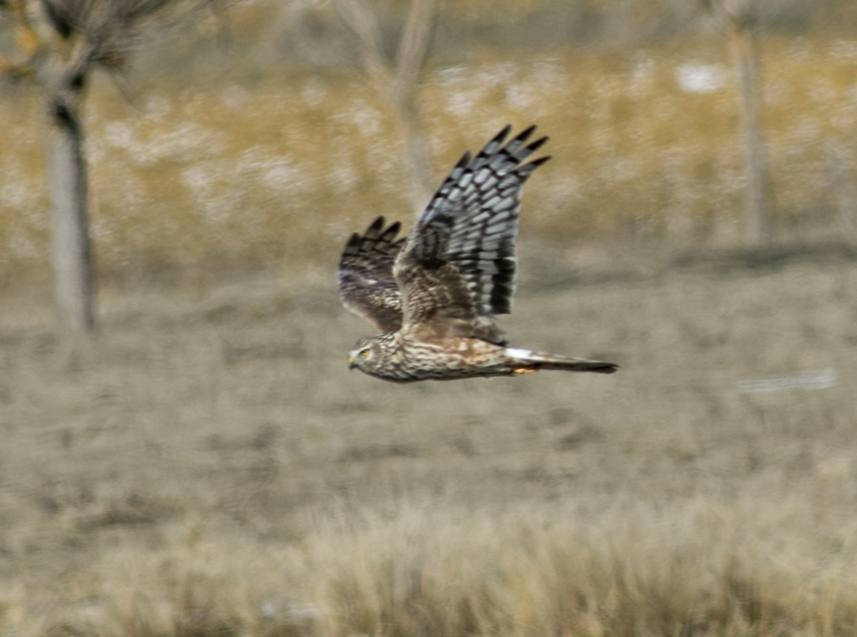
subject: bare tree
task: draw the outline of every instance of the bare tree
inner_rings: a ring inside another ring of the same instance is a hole
[[[417,213],[424,208],[432,194],[432,179],[419,107],[416,99],[417,91],[428,54],[431,36],[436,19],[438,0],[411,0],[407,21],[400,38],[395,61],[388,61],[384,54],[381,32],[377,14],[365,0],[336,0],[335,7],[342,19],[359,40],[363,65],[377,92],[390,103],[401,129],[406,148],[406,154],[411,180],[411,201]]]
[[[857,228],[857,176],[854,172],[846,149],[841,145],[829,140],[825,145],[826,170],[828,178],[829,188],[835,198],[840,227],[845,231],[853,233]]]
[[[770,236],[770,202],[771,196],[768,160],[761,119],[761,83],[756,38],[756,31],[758,22],[754,0],[716,0],[714,5],[726,18],[729,25],[731,48],[739,83],[742,128],[745,141],[745,153],[747,168],[747,184],[745,230],[745,241],[750,244],[760,244]]]
[[[62,322],[71,332],[87,332],[95,327],[93,262],[89,226],[85,138],[81,111],[92,72],[98,68],[123,69],[127,55],[144,42],[173,30],[198,14],[198,10],[212,4],[215,0],[0,0],[0,17],[11,23],[16,35],[19,57],[14,60],[0,60],[0,71],[7,79],[34,81],[44,94],[50,131],[47,150],[51,208],[51,261],[54,272],[56,297]]]

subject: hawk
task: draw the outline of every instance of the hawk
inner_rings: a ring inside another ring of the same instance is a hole
[[[548,160],[549,156],[522,163],[548,140],[544,137],[528,143],[536,126],[528,128],[506,143],[511,127],[507,126],[473,158],[468,150],[457,163],[407,237],[398,239],[401,223],[386,224],[384,216],[377,217],[363,234],[355,233],[349,238],[338,264],[339,295],[344,307],[374,324],[381,334],[360,338],[349,355],[350,367],[384,380],[403,383],[431,379],[440,380],[525,374],[544,369],[606,373],[614,373],[617,364],[551,355],[508,346],[506,337],[496,324],[495,315],[510,313],[515,284],[515,244],[522,186],[536,168]]]

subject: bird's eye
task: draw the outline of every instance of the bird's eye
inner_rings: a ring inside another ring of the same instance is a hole
[[[359,354],[362,358],[366,358],[369,356],[370,352],[370,350],[368,349],[364,349],[360,351]]]

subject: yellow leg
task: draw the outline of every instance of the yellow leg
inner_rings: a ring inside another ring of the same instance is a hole
[[[518,368],[514,370],[513,370],[515,374],[527,374],[534,373],[538,371],[538,369],[532,368]]]

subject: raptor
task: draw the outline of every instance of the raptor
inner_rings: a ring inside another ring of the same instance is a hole
[[[360,339],[349,354],[349,365],[377,378],[395,382],[520,375],[542,369],[612,374],[619,367],[613,363],[547,354],[509,345],[494,317],[511,311],[516,269],[515,244],[523,184],[549,156],[526,162],[547,140],[546,136],[530,142],[535,126],[528,128],[507,142],[512,127],[507,126],[473,158],[468,150],[455,166],[406,238],[399,238],[400,222],[387,224],[384,217],[377,217],[363,234],[355,233],[349,238],[338,264],[339,295],[345,308],[370,321],[381,333]]]

